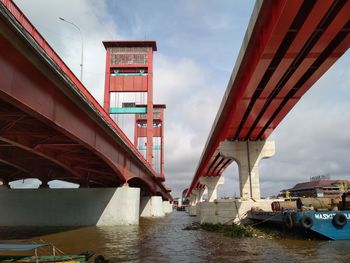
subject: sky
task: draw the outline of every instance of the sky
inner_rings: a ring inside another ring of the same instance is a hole
[[[166,184],[172,188],[175,197],[190,185],[193,176],[236,60],[254,5],[252,0],[239,1],[225,0],[216,1],[206,0],[147,0],[73,0],[15,0],[16,3],[75,74],[80,77],[80,54],[81,36],[76,28],[58,19],[60,17],[72,22],[80,27],[84,42],[84,84],[97,100],[102,103],[104,83],[105,59],[105,51],[102,44],[103,40],[157,40],[158,50],[154,55],[154,103],[166,103],[165,122],[165,168]],[[330,174],[332,179],[350,179],[350,66],[350,54],[348,51],[306,94],[268,139],[276,142],[276,153],[274,157],[261,161],[260,168],[261,193],[265,196],[276,194],[282,189],[291,187],[299,182],[308,181],[311,176]],[[239,196],[238,166],[234,163],[224,172],[225,184],[218,189],[220,196]]]

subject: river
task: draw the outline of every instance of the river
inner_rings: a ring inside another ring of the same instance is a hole
[[[273,240],[254,238],[233,238],[225,237],[220,234],[202,231],[187,231],[182,229],[195,219],[190,217],[184,212],[175,212],[162,219],[141,219],[139,226],[97,227],[85,227],[72,229],[60,228],[0,228],[0,239],[9,242],[13,239],[31,238],[37,242],[47,242],[52,243],[66,253],[76,253],[88,250],[94,251],[98,254],[102,254],[112,262],[280,262],[350,262],[350,241],[324,241],[302,240]]]

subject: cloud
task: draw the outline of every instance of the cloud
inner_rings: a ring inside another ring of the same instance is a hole
[[[124,38],[118,33],[118,29],[111,16],[106,1],[89,1],[79,0],[71,1],[67,0],[59,1],[52,1],[38,0],[32,1],[16,0],[15,2],[28,17],[33,24],[38,28],[40,32],[79,79],[80,75],[81,49],[81,36],[78,30],[73,26],[60,20],[59,17],[63,17],[66,20],[74,23],[81,29],[84,45],[83,82],[84,84],[99,102],[101,104],[103,100],[104,79],[105,65],[105,50],[102,43],[103,40],[118,39]]]
[[[154,102],[167,104],[165,115],[165,158],[166,182],[173,190],[173,195],[177,196],[189,186],[223,95],[245,32],[252,9],[254,1],[221,1],[215,4],[211,1],[178,1],[165,4],[164,1],[92,1],[74,0],[53,1],[39,0],[31,1],[17,0],[15,1],[78,77],[80,73],[80,40],[78,32],[75,28],[58,20],[59,15],[75,23],[81,27],[84,37],[84,83],[97,99],[102,102],[104,84],[105,54],[101,41],[108,39],[156,39],[159,46],[154,58]],[[349,86],[350,80],[350,55],[347,53],[318,81],[281,123],[270,138],[276,141],[276,153],[274,157],[262,161],[260,165],[261,188],[263,195],[276,194],[281,188],[288,188],[299,182],[308,180],[310,176],[329,173],[335,178],[349,178],[350,166],[348,159],[350,155],[350,90]],[[238,195],[238,170],[236,164],[232,164],[224,173],[226,184],[219,189],[220,195]]]
[[[154,77],[155,95],[155,101],[168,104],[165,114],[165,171],[167,183],[172,187],[175,195],[179,195],[189,184],[192,178],[212,123],[218,110],[222,89],[220,90],[210,79],[210,74],[197,63],[189,58],[172,58],[162,55],[157,55],[155,61],[155,73]]]

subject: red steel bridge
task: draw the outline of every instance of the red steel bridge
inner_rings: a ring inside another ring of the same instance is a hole
[[[170,190],[164,184],[164,179],[159,176],[105,111],[86,89],[14,3],[8,0],[0,0],[0,173],[2,181],[6,183],[19,179],[32,178],[38,178],[45,184],[50,181],[56,179],[79,184],[83,187],[117,187],[127,184],[132,187],[140,187],[145,194],[152,195],[160,195],[165,200],[171,200]]]
[[[191,194],[194,189],[202,189],[203,185],[199,182],[202,177],[220,177],[224,170],[233,160],[220,153],[219,147],[222,142],[264,142],[302,97],[312,86],[344,53],[350,47],[350,1],[340,0],[263,0],[256,3],[241,49],[219,109],[202,154],[187,195]]]

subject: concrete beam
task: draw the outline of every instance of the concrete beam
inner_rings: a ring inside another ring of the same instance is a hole
[[[225,158],[232,159],[237,162],[239,169],[240,195],[243,200],[251,199],[260,199],[260,191],[259,168],[259,164],[261,159],[269,158],[275,154],[275,141],[224,141],[220,143],[219,149],[220,155]]]
[[[189,197],[189,203],[191,206],[195,206],[196,204],[196,196],[192,193]]]
[[[203,199],[204,189],[196,189],[192,191],[192,195],[193,193],[196,197],[196,204],[203,201]]]
[[[206,186],[208,190],[208,201],[211,202],[215,202],[213,201],[217,199],[217,190],[218,186],[224,184],[224,177],[220,176],[217,176],[213,177],[201,177],[200,179],[200,183],[206,185]]]

